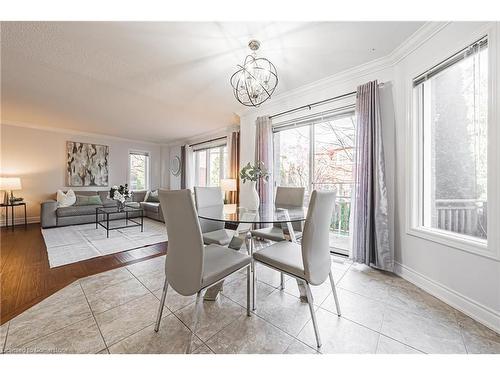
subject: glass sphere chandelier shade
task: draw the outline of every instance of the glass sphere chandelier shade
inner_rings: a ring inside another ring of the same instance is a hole
[[[230,80],[235,98],[242,104],[246,106],[253,107],[258,106],[270,98],[276,89],[278,82],[278,77],[276,68],[268,59],[262,58],[257,58],[255,51],[259,48],[260,44],[258,41],[250,41],[249,46],[254,52],[246,57],[243,65],[238,65],[238,70],[232,75]]]

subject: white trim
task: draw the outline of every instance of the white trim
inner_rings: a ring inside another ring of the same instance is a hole
[[[148,141],[115,136],[105,134],[97,133],[87,132],[64,128],[58,128],[38,125],[36,124],[7,120],[2,120],[1,125],[11,126],[23,128],[27,128],[37,130],[60,133],[83,136],[88,137],[109,139],[112,140],[125,141],[129,142],[146,144],[158,146],[167,146],[167,144]]]
[[[436,281],[431,279],[412,269],[395,261],[395,267],[394,271],[397,275],[410,282],[432,295],[484,325],[500,334],[500,314],[497,312],[455,291]]]
[[[127,182],[126,182],[131,188],[131,183],[130,179],[131,175],[130,164],[130,156],[131,154],[136,155],[140,155],[147,156],[146,165],[146,179],[145,177],[146,186],[144,190],[151,190],[151,153],[148,151],[142,150],[135,148],[133,148],[128,150],[127,157]]]
[[[173,141],[170,143],[166,144],[167,147],[171,147],[182,146],[186,144],[189,144],[201,142],[214,138],[223,136],[235,131],[240,131],[240,124],[227,127],[220,128],[215,130],[203,133],[197,135],[192,137],[184,138]]]
[[[449,57],[450,54],[486,35],[488,39],[489,61],[489,93],[488,104],[489,110],[488,117],[488,203],[489,207],[488,218],[488,239],[487,244],[481,240],[455,234],[451,232],[421,226],[421,209],[420,200],[421,188],[420,184],[421,178],[420,153],[421,129],[417,103],[418,99],[412,84],[413,78],[422,72],[424,67],[420,66],[413,71],[402,84],[407,97],[407,120],[406,143],[407,147],[406,162],[407,171],[406,182],[406,234],[418,237],[491,259],[500,260],[498,233],[492,230],[497,222],[498,218],[497,199],[494,194],[498,185],[496,171],[500,162],[495,154],[498,143],[498,136],[496,128],[496,110],[497,104],[496,99],[497,81],[495,73],[496,61],[497,48],[496,29],[494,24],[489,23],[485,26],[480,28],[466,38],[457,41],[443,50],[440,56],[433,56],[431,60],[425,63],[426,67],[432,66]]]
[[[33,216],[31,217],[27,217],[27,223],[29,224],[36,223],[40,223],[40,217],[38,216]],[[19,217],[15,216],[14,223],[17,227],[17,225],[24,225],[24,215],[20,215]],[[0,219],[0,227],[5,227],[6,222],[5,221],[5,216]],[[10,213],[9,216],[9,227],[11,223]]]

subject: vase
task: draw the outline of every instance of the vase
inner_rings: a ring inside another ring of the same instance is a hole
[[[117,202],[117,206],[118,212],[122,212],[124,210],[125,204],[124,202],[118,201]]]
[[[256,187],[256,181],[251,181],[251,189],[249,202],[248,207],[251,210],[256,210],[259,208],[260,204],[260,198],[257,192]]]

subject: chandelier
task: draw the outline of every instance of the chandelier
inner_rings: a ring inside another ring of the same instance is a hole
[[[278,81],[277,71],[274,65],[268,59],[262,58],[257,58],[256,53],[260,46],[260,42],[256,40],[251,40],[247,46],[253,51],[251,55],[247,55],[244,61],[243,65],[238,65],[238,70],[232,75],[230,80],[235,97],[242,105],[256,107],[269,99],[277,87]]]

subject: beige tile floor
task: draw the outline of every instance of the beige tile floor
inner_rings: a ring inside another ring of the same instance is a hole
[[[214,302],[203,302],[197,334],[192,346],[194,353],[309,353],[500,353],[500,335],[478,323],[399,277],[376,271],[341,258],[332,257],[332,270],[337,284],[343,315],[339,318],[335,313],[335,306],[329,283],[313,288],[314,302],[323,343],[320,350],[316,349],[314,333],[307,304],[301,303],[294,279],[287,278],[285,291],[279,290],[279,273],[258,265],[258,309],[251,317],[246,317],[246,278],[244,273],[237,273],[227,280],[220,298]],[[190,339],[194,298],[181,296],[170,288],[160,330],[157,334],[153,329],[163,282],[164,256],[79,280],[0,327],[0,346],[5,353],[183,353]]]

